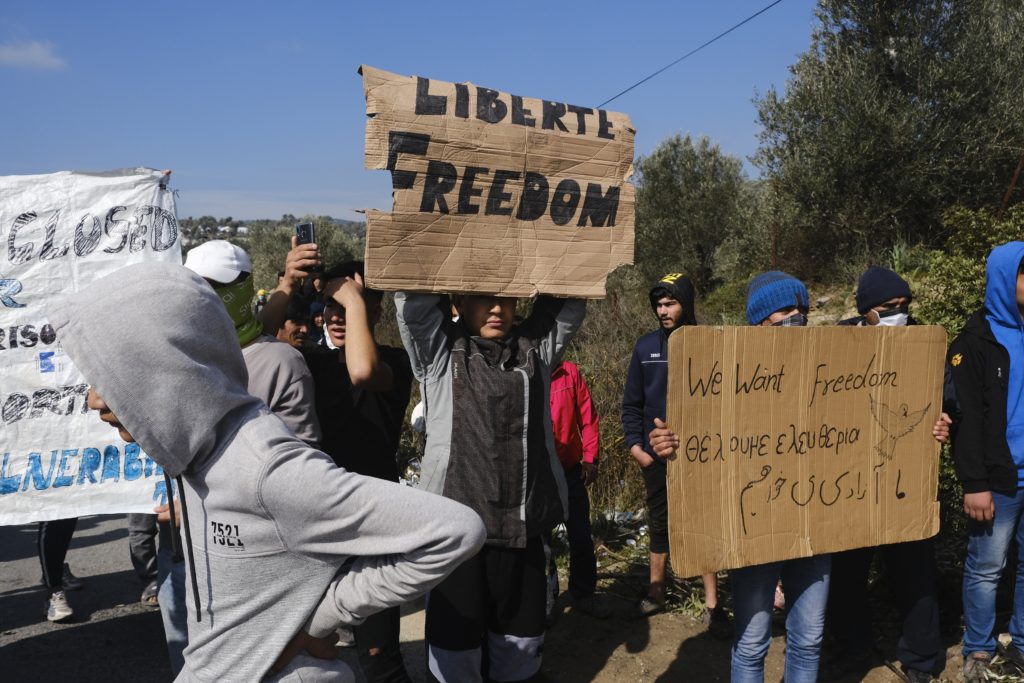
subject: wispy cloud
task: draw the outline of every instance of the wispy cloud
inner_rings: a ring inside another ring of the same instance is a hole
[[[18,43],[0,44],[0,67],[26,68],[52,70],[59,70],[65,66],[65,62],[55,52],[53,46],[49,43],[31,41]]]

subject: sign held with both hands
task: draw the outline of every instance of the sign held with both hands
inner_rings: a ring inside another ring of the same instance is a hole
[[[362,72],[367,105],[366,168],[391,170],[394,200],[393,213],[368,211],[366,257],[367,284],[377,289],[437,292],[475,292],[508,296],[552,295],[591,298],[603,297],[607,273],[633,261],[635,190],[627,181],[633,171],[634,129],[625,114],[509,94],[467,83],[448,83],[420,77],[404,77],[363,65]]]
[[[917,540],[933,536],[940,529],[937,496],[939,446],[931,431],[942,410],[942,385],[946,335],[942,327],[840,328],[682,327],[670,336],[667,423],[681,440],[677,456],[668,466],[670,547],[677,574],[687,576],[862,547]]]

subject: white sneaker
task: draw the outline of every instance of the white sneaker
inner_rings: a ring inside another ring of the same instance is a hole
[[[73,610],[68,602],[63,590],[52,593],[48,600],[46,616],[49,621],[54,622],[61,622],[71,618],[73,615]]]

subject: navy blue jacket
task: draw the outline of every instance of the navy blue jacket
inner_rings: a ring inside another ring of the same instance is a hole
[[[642,336],[635,345],[628,371],[622,405],[622,421],[627,448],[640,444],[647,453],[658,460],[664,461],[655,454],[649,443],[648,435],[654,427],[654,418],[665,420],[666,409],[668,366],[668,332],[659,329]]]

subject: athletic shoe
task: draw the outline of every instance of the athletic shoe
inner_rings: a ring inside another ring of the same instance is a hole
[[[598,619],[607,619],[613,615],[612,610],[605,599],[601,596],[593,594],[582,597],[572,599],[572,604],[573,608]]]
[[[850,677],[862,678],[873,667],[874,659],[871,653],[852,654],[843,651],[823,662],[819,668],[818,680],[824,682],[836,681]]]
[[[1010,662],[1021,671],[1024,671],[1024,652],[1011,643],[1005,646],[1000,643],[997,648],[998,654]]]
[[[69,619],[73,616],[73,611],[66,598],[64,591],[60,590],[50,595],[47,605],[46,618],[52,622],[62,622]]]
[[[930,673],[905,667],[902,667],[901,676],[909,683],[930,683],[933,681],[933,677]]]
[[[987,683],[991,662],[991,655],[986,652],[979,651],[970,653],[965,659],[963,669],[963,675],[964,683]]]
[[[71,571],[68,563],[63,564],[62,587],[64,591],[75,591],[81,589],[84,584],[82,580],[74,575]]]
[[[730,640],[733,636],[733,626],[721,604],[712,609],[705,609],[703,619],[703,621],[707,628],[708,633],[718,640]]]

